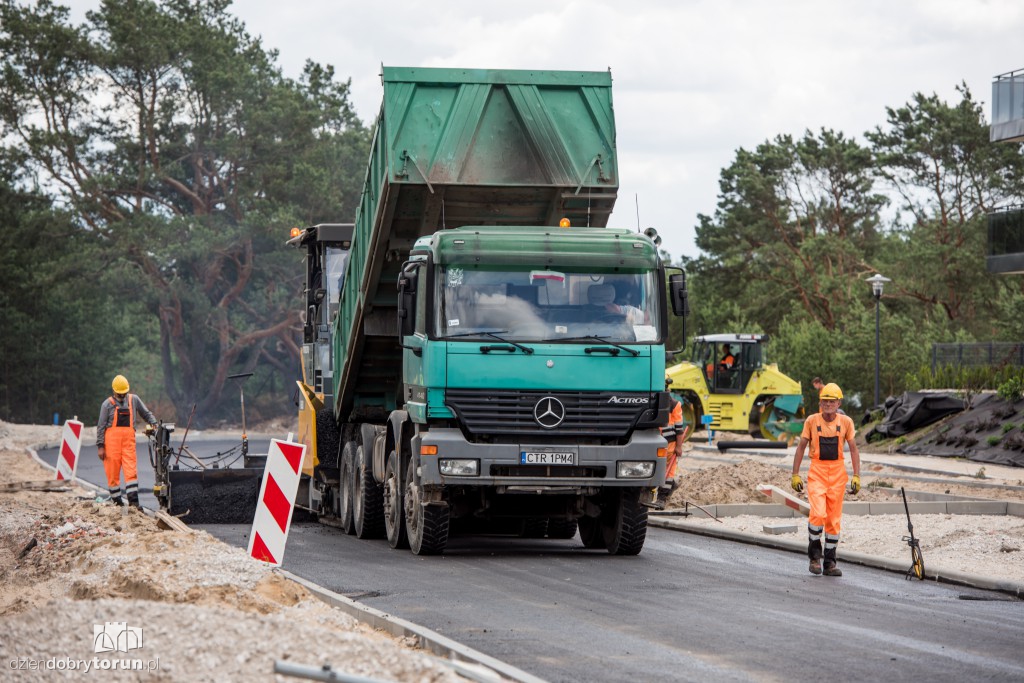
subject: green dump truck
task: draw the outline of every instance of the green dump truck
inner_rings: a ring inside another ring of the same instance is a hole
[[[618,176],[610,73],[589,72],[383,68],[384,95],[355,224],[316,225],[298,231],[288,242],[305,250],[307,288],[298,432],[309,448],[301,499],[321,520],[364,538],[386,537],[391,545],[425,555],[443,552],[452,528],[494,528],[536,537],[571,538],[578,532],[584,546],[629,555],[642,550],[648,515],[665,474],[664,441],[659,431],[670,410],[664,379],[668,314],[685,310],[685,274],[660,262],[654,234],[606,227],[617,194]]]

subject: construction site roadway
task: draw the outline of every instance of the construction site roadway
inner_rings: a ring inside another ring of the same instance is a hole
[[[453,536],[444,556],[422,557],[390,549],[385,541],[363,541],[314,522],[293,526],[283,567],[293,574],[369,606],[423,626],[548,681],[693,680],[812,680],[824,675],[847,680],[1024,680],[1024,602],[1000,593],[934,582],[906,581],[900,574],[864,566],[847,565],[841,579],[809,575],[804,557],[793,552],[651,527],[643,553],[636,557],[613,557],[602,551],[585,550],[577,539],[565,541],[479,536]],[[201,528],[230,544],[245,547],[249,528],[243,525],[209,525]],[[96,449],[84,446],[80,477],[103,486],[102,468],[90,466]],[[222,443],[196,439],[193,449],[222,449]],[[141,485],[152,475],[140,456]],[[53,462],[57,451],[39,451],[42,459]]]

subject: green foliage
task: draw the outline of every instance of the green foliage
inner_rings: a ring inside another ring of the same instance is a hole
[[[94,236],[76,229],[69,215],[50,209],[48,199],[39,192],[15,189],[23,159],[0,153],[0,279],[0,310],[4,310],[0,327],[0,419],[13,422],[50,424],[54,412],[63,420],[75,416],[88,423],[96,419],[100,402],[108,395],[116,359],[131,342],[121,331],[121,320],[134,325],[138,304],[115,297],[98,285],[100,264],[94,260],[97,245]]]
[[[998,445],[1001,440],[1001,436],[995,435],[987,437],[986,441],[989,446],[994,446]]]
[[[1018,370],[1018,374],[1014,374],[998,385],[997,390],[997,394],[1007,402],[1011,404],[1021,399],[1024,394],[1024,371]]]
[[[299,364],[296,342],[302,272],[282,245],[289,226],[354,219],[370,137],[349,105],[349,83],[336,81],[333,69],[310,62],[298,82],[282,76],[271,53],[230,14],[225,0],[131,0],[103,3],[82,26],[70,25],[67,12],[46,2],[25,6],[0,2],[0,110],[11,144],[61,201],[70,206],[79,228],[93,240],[98,283],[110,297],[121,291],[144,308],[150,323],[121,331],[132,356],[108,361],[113,365],[128,363],[140,377],[162,376],[161,389],[181,417],[197,402],[200,421],[237,413],[235,387],[226,384],[228,374],[255,370],[257,392],[249,397],[251,405],[287,409],[286,395],[260,395],[261,388],[289,392]]]
[[[1005,423],[1002,427],[1002,433],[1005,434],[1012,430],[1017,426],[1013,423]]]

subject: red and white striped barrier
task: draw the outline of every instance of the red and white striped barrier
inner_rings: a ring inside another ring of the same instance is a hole
[[[249,556],[277,566],[281,566],[293,512],[295,499],[300,479],[301,467],[306,449],[304,444],[275,440],[271,440],[248,546]]]
[[[56,480],[73,480],[76,475],[81,443],[83,423],[76,420],[66,420],[62,434],[62,441],[56,465]]]
[[[790,494],[775,486],[766,484],[761,484],[757,486],[758,491],[772,499],[773,502],[784,505],[793,509],[805,516],[809,516],[810,507],[808,503]]]

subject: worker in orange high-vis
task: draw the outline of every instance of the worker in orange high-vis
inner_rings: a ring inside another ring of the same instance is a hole
[[[113,395],[101,404],[97,430],[98,457],[104,464],[111,501],[118,505],[124,505],[121,493],[121,472],[123,468],[125,483],[124,492],[130,507],[139,508],[136,444],[136,416],[140,416],[147,424],[146,433],[151,434],[158,421],[137,395],[129,393],[129,383],[123,375],[117,375],[112,382]]]
[[[682,450],[690,426],[683,424],[682,406],[680,401],[670,394],[670,398],[673,405],[667,425],[661,428],[661,435],[667,440],[666,455],[666,482],[659,492],[659,499],[666,500],[679,485],[676,476],[678,458]],[[666,375],[666,391],[668,391],[672,382],[672,378]]]
[[[799,473],[804,452],[809,448],[811,460],[807,480],[807,492],[810,509],[808,521],[808,553],[810,560],[809,571],[815,575],[842,576],[836,562],[836,549],[839,542],[843,501],[848,478],[844,460],[844,444],[849,444],[853,473],[851,492],[857,494],[860,489],[860,456],[855,440],[854,420],[838,411],[844,394],[836,383],[829,383],[822,387],[819,394],[819,412],[806,419],[793,461],[791,484],[794,490],[801,492],[804,486]],[[823,530],[825,535],[823,555],[821,541]]]

